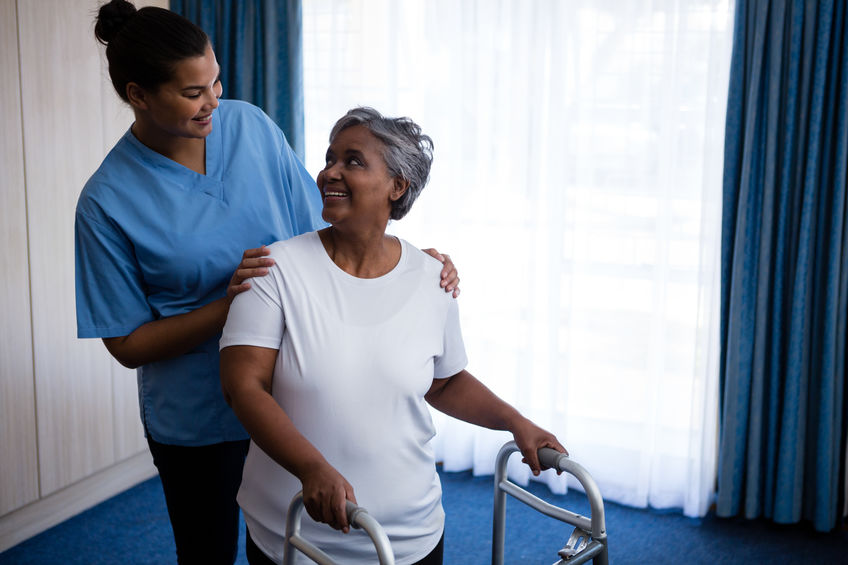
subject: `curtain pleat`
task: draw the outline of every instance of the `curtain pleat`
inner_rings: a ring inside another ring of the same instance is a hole
[[[827,531],[836,525],[844,475],[845,397],[846,295],[848,259],[845,218],[847,112],[845,2],[782,1],[740,1],[737,6],[726,129],[722,251],[721,414],[717,507],[718,515],[764,516],[782,524],[810,520],[818,530]]]
[[[204,29],[210,38],[221,68],[224,97],[248,101],[262,108],[282,129],[293,149],[303,159],[304,153],[303,75],[302,58],[302,13],[300,0],[247,0],[236,2],[225,0],[171,0],[170,7]]]

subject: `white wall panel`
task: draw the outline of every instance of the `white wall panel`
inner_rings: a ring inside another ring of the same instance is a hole
[[[38,495],[38,480],[36,430],[28,264],[24,164],[21,136],[21,108],[16,5],[15,0],[0,0],[0,124],[0,183],[0,263],[3,267],[0,271],[0,337],[0,455],[0,516],[36,499]]]
[[[99,340],[80,340],[76,338],[74,295],[74,209],[81,187],[103,158],[102,85],[99,46],[92,33],[96,1],[74,2],[54,0],[19,3],[22,108],[27,188],[34,349],[41,495],[49,494],[115,462],[112,375],[111,363]]]
[[[94,17],[101,0],[0,0],[0,205],[3,268],[0,272],[0,481],[0,551],[154,474],[138,415],[135,374],[113,361],[99,339],[76,339],[74,298],[73,223],[75,203],[84,182],[133,121],[132,112],[115,94],[110,84],[103,48],[93,37]],[[167,8],[168,0],[138,1],[137,6],[152,4]]]

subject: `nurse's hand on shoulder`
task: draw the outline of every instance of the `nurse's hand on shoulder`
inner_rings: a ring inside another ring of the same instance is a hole
[[[346,504],[347,499],[356,504],[356,499],[352,487],[342,475],[332,466],[325,462],[300,475],[303,488],[304,505],[309,515],[316,521],[326,523],[335,529],[348,533],[350,528],[347,517]]]
[[[453,298],[457,298],[460,293],[458,272],[449,255],[440,253],[435,248],[422,249],[424,252],[443,263],[443,268],[441,272],[440,286],[445,289],[445,292],[453,292]]]
[[[241,261],[234,273],[227,287],[227,298],[230,302],[237,295],[249,289],[251,284],[246,280],[255,277],[264,276],[268,274],[268,268],[275,264],[274,259],[267,257],[271,251],[264,245],[258,248],[248,249],[244,251]]]

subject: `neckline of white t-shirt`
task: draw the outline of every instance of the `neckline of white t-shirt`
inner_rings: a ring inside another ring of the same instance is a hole
[[[396,265],[387,273],[378,277],[372,278],[363,278],[357,277],[345,271],[335,263],[327,252],[322,243],[319,235],[316,230],[312,235],[313,244],[317,247],[317,252],[321,255],[329,271],[333,277],[351,284],[362,286],[369,286],[382,285],[394,279],[402,269],[406,262],[408,254],[405,241],[397,236],[393,236],[399,243],[401,247],[401,255]]]

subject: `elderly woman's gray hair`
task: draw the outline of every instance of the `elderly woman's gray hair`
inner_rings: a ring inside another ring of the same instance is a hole
[[[433,157],[433,143],[430,137],[421,133],[421,128],[409,118],[391,118],[382,116],[378,111],[368,107],[358,107],[348,111],[346,115],[339,119],[332,129],[329,140],[331,144],[342,130],[362,124],[377,138],[382,142],[385,148],[383,157],[391,176],[405,179],[409,184],[408,189],[402,197],[392,203],[391,219],[398,220],[405,216],[428,181],[429,173]]]

